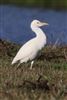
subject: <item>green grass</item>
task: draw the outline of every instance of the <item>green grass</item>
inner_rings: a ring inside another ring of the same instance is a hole
[[[59,9],[57,10],[62,9],[67,9],[67,0],[1,0],[0,3],[1,4],[10,4],[22,6],[29,7],[42,7],[46,8]]]
[[[45,46],[45,47],[40,53],[41,55],[36,59],[32,70],[29,69],[30,63],[31,62],[29,62],[25,64],[21,64],[19,69],[15,69],[17,68],[17,64],[11,66],[11,62],[13,58],[17,52],[19,50],[20,46],[15,44],[11,44],[10,42],[0,41],[0,100],[67,100],[67,57],[67,46],[61,47],[62,46],[58,47],[52,49],[52,46]]]

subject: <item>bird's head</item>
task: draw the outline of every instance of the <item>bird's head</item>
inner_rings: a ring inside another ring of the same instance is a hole
[[[42,22],[38,20],[33,20],[31,23],[31,27],[40,27],[46,25],[48,25],[48,23]]]

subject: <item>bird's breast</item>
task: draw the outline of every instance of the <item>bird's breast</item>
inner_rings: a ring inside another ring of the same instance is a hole
[[[43,35],[42,37],[38,37],[37,40],[37,48],[41,50],[44,46],[46,43],[46,39]]]

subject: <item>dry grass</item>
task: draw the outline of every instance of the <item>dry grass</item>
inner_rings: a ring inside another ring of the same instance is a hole
[[[52,49],[52,46],[46,46],[40,53],[41,55],[35,61],[35,63],[32,70],[29,69],[30,63],[30,62],[26,64],[21,64],[19,69],[18,70],[16,69],[17,65],[11,66],[11,62],[16,53],[20,47],[14,44],[8,43],[10,42],[0,41],[0,100],[67,100],[67,46],[63,47],[57,47]]]

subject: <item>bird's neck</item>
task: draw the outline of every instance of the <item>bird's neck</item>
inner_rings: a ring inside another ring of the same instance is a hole
[[[44,38],[46,41],[46,36],[44,32],[43,32],[41,28],[37,27],[32,27],[32,31],[35,32],[36,36],[39,38]]]

